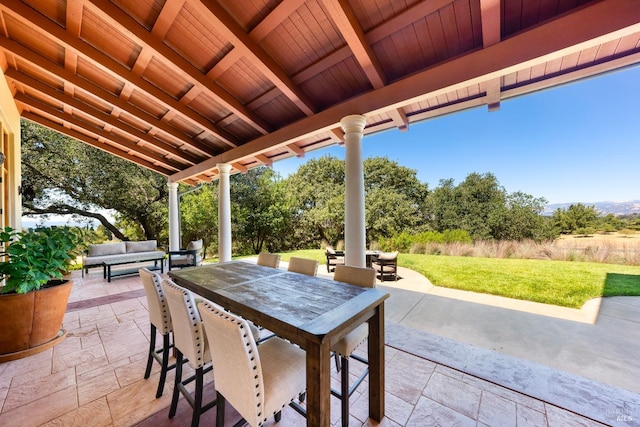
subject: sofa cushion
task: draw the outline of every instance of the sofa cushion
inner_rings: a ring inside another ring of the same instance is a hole
[[[95,244],[90,244],[88,250],[87,257],[93,257],[109,255],[117,255],[126,253],[126,246],[124,242],[117,243]]]
[[[186,249],[187,250],[195,250],[202,249],[203,245],[203,239],[200,239],[196,241],[191,241],[188,245]]]
[[[145,241],[140,241],[134,242],[126,241],[126,252],[128,253],[147,252],[156,250],[157,246],[157,240],[149,240]]]
[[[200,265],[202,261],[202,259],[203,239],[200,239],[195,241],[191,241],[188,245],[186,249],[189,250],[197,250],[195,261],[195,265]],[[191,263],[194,260],[190,260]]]

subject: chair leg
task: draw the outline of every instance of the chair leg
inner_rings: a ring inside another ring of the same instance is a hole
[[[349,423],[349,359],[347,358],[341,357],[342,366],[341,369],[341,411],[342,427],[348,427]]]
[[[334,359],[336,367],[336,371],[339,372],[340,372],[341,368],[341,364],[340,362],[341,356],[340,356],[336,353],[334,353]]]
[[[203,382],[203,367],[201,367],[196,369],[195,378],[196,383],[195,386],[195,392],[193,408],[193,413],[191,427],[198,427],[200,417],[202,409]]]
[[[170,341],[169,332],[163,336],[163,342],[162,361],[161,372],[157,391],[156,398],[158,398],[162,396],[167,374],[169,357]]]
[[[148,358],[147,364],[145,372],[144,379],[149,379],[150,375],[154,358],[153,355],[155,351],[156,339],[156,328],[152,323],[150,326],[150,342]]]
[[[226,401],[224,397],[221,393],[217,392],[216,393],[217,408],[216,411],[217,411],[216,416],[216,426],[223,427],[224,425],[225,411],[225,407]]]
[[[181,352],[176,349],[176,369],[174,387],[171,405],[170,407],[169,416],[170,419],[174,417],[177,409],[178,400],[180,391],[179,389],[179,385],[182,381],[182,374],[183,356]]]

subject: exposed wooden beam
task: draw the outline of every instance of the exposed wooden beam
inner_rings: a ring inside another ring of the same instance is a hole
[[[117,128],[123,133],[128,135],[133,139],[138,139],[146,142],[156,147],[167,155],[171,155],[183,164],[192,165],[197,163],[197,159],[184,151],[176,148],[156,138],[151,137],[150,135],[122,121],[118,120],[108,113],[93,108],[65,94],[59,92],[43,83],[10,68],[5,74],[8,80],[12,81],[24,86],[30,90],[51,98],[71,109],[81,111],[88,116],[107,125]],[[63,114],[56,116],[61,120],[66,120]],[[67,112],[65,107],[65,114],[72,114]]]
[[[235,163],[231,163],[231,166],[238,171],[243,174],[247,172],[248,170],[248,168],[241,164],[237,162],[233,162]]]
[[[308,97],[292,82],[290,78],[280,67],[244,30],[235,20],[219,3],[212,1],[202,2],[198,0],[199,9],[215,27],[217,31],[224,35],[235,48],[241,50],[244,56],[288,98],[307,116],[313,115],[316,108]]]
[[[485,101],[487,105],[489,112],[497,111],[500,107],[501,93],[501,77],[497,77],[489,80],[485,83]]]
[[[258,42],[263,39],[294,12],[304,4],[306,0],[283,0],[255,27],[250,31],[249,35],[254,41]]]
[[[204,117],[189,109],[181,108],[179,103],[173,98],[150,83],[138,76],[116,61],[83,41],[69,36],[66,31],[42,15],[32,13],[29,7],[17,0],[5,0],[0,5],[0,10],[9,11],[18,16],[21,21],[37,34],[43,32],[66,49],[73,49],[90,61],[100,69],[121,80],[127,82],[141,92],[152,98],[157,102],[169,109],[177,111],[187,121],[209,133],[230,146],[237,146],[235,138],[224,131],[216,128],[214,124]],[[28,15],[32,20],[26,19]],[[211,151],[211,155],[216,154]]]
[[[207,77],[212,80],[216,80],[237,62],[242,56],[240,49],[235,48],[230,51],[219,61],[206,73]]]
[[[431,1],[423,1],[418,3],[386,21],[365,34],[366,42],[370,46],[396,32],[397,28],[401,28],[419,20],[444,7],[453,2],[453,0],[435,0]],[[347,45],[332,52],[315,63],[294,75],[291,79],[298,85],[318,74],[319,72],[339,63],[353,54]]]
[[[352,52],[360,66],[363,70],[373,88],[377,89],[385,86],[385,77],[381,66],[380,66],[371,46],[367,41],[357,18],[348,2],[344,0],[321,0],[330,14],[329,15],[336,25],[342,36]]]
[[[395,126],[402,132],[409,130],[409,121],[403,109],[399,108],[389,110],[388,112]]]
[[[80,36],[82,18],[83,10],[83,0],[67,0],[66,5],[66,30],[72,37],[79,38]]]
[[[199,145],[187,138],[181,133],[171,126],[159,120],[154,116],[142,110],[136,108],[127,102],[127,97],[122,95],[119,97],[108,91],[95,85],[90,84],[88,81],[79,77],[65,69],[60,68],[55,64],[36,54],[32,51],[17,43],[4,37],[0,36],[0,49],[5,50],[11,54],[18,56],[23,60],[38,68],[41,73],[53,76],[57,80],[61,81],[65,87],[70,86],[78,88],[112,106],[126,112],[139,120],[157,128],[165,134],[181,144],[187,146],[204,155],[210,155],[210,153],[201,149]],[[128,85],[122,91],[126,92]]]
[[[110,24],[145,48],[151,50],[153,54],[168,60],[173,66],[174,71],[202,87],[214,100],[227,108],[262,134],[268,133],[269,125],[256,115],[249,111],[235,98],[200,72],[196,67],[170,48],[148,31],[136,21],[108,0],[84,0],[91,5],[93,11],[102,19]],[[232,146],[236,146],[236,142],[226,138],[222,140]]]
[[[572,14],[566,15],[513,36],[490,47],[472,52],[383,87],[358,96],[280,129],[175,174],[171,177],[171,181],[179,181],[213,168],[218,163],[231,162],[281,146],[291,147],[293,142],[327,131],[336,126],[343,117],[350,114],[381,114],[387,111],[473,85],[477,85],[492,79],[554,59],[640,31],[640,11],[635,0],[622,0],[614,2],[601,2],[593,3]]]
[[[254,157],[257,159],[257,160],[267,166],[271,167],[273,163],[273,160],[262,154],[259,154]]]
[[[161,156],[134,142],[125,139],[104,129],[94,128],[90,130],[86,123],[75,117],[67,117],[63,119],[58,117],[58,112],[52,107],[38,100],[20,94],[15,97],[15,101],[21,103],[32,112],[36,110],[63,121],[71,126],[75,126],[96,135],[96,139],[103,139],[109,141],[113,144],[122,147],[121,151],[137,153],[139,157],[166,166],[164,168],[173,172],[181,170],[182,166],[169,158]]]
[[[344,143],[344,133],[341,128],[337,127],[335,127],[329,131],[330,137],[334,142],[338,143],[338,145],[343,145]]]
[[[291,143],[286,146],[286,147],[289,151],[293,153],[299,158],[300,158],[304,157],[305,151],[293,143]]]
[[[453,0],[435,0],[418,3],[371,30],[365,35],[367,44],[370,46],[397,31],[398,27],[406,26],[423,18],[453,2]],[[332,52],[296,74],[292,77],[292,81],[298,85],[317,75],[321,71],[329,68],[343,61],[353,54],[349,46],[345,46]],[[269,96],[269,91],[265,94],[253,102],[261,104],[263,98]]]
[[[500,0],[480,0],[480,5],[482,29],[483,46],[486,48],[500,42],[501,38],[501,19],[500,21],[501,9]]]
[[[163,6],[161,11],[156,20],[152,28],[151,33],[156,39],[163,40],[183,6],[186,0],[167,0]]]
[[[139,157],[133,156],[114,147],[99,141],[75,130],[66,128],[55,122],[44,117],[28,112],[24,112],[21,117],[51,129],[62,134],[83,142],[89,145],[116,156],[123,159],[140,165],[166,176],[170,175],[171,171],[156,164]]]
[[[501,4],[500,0],[480,0],[481,19],[482,27],[483,47],[486,48],[491,46],[500,42],[501,38]],[[490,112],[498,110],[500,106],[501,78],[499,77],[486,82],[485,88],[487,105]]]
[[[418,2],[367,32],[366,37],[368,44],[374,44],[383,39],[396,32],[398,28],[403,28],[424,18],[454,2],[454,0],[431,0]]]

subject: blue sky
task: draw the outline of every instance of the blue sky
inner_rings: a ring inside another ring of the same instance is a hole
[[[396,129],[364,137],[363,144],[363,157],[384,156],[416,171],[419,179],[431,188],[437,187],[441,179],[453,178],[456,183],[463,181],[470,172],[492,172],[507,192],[522,191],[537,197],[544,197],[550,203],[617,201],[640,200],[640,66],[501,102],[500,111],[489,113],[486,106],[411,125],[409,131],[401,133]],[[310,159],[330,154],[344,160],[345,147],[336,146],[307,153],[303,159],[291,158],[274,163],[273,168],[285,178]]]

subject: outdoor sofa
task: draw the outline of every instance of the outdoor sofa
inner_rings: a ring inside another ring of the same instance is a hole
[[[83,255],[83,275],[88,272],[89,268],[96,267],[103,267],[103,276],[110,282],[112,277],[133,274],[137,274],[139,267],[126,270],[111,271],[112,266],[154,261],[153,266],[146,267],[151,270],[159,270],[163,272],[165,255],[164,251],[157,249],[157,240],[145,240],[147,241],[109,243],[97,244],[90,244],[88,248]]]

